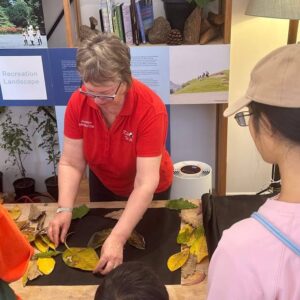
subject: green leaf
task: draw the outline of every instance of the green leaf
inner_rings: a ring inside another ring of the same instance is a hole
[[[191,209],[199,207],[198,206],[187,200],[182,199],[184,198],[178,198],[180,199],[169,200],[166,205],[167,208],[175,210],[187,209]]]
[[[82,205],[78,207],[73,208],[72,216],[72,220],[76,219],[80,219],[86,215],[89,211],[90,210],[85,204],[83,205]]]
[[[112,228],[108,228],[94,233],[89,240],[87,245],[89,248],[93,248],[96,249],[102,246],[107,238],[110,234],[112,230]]]
[[[59,251],[49,250],[51,251],[36,253],[32,258],[32,259],[45,258],[54,257],[62,253],[63,252]]]

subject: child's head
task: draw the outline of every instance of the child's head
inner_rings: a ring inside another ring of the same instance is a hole
[[[249,128],[252,136],[258,149],[265,161],[276,164],[280,161],[287,150],[294,149],[299,153],[300,147],[300,48],[300,44],[295,44],[282,47],[273,51],[257,63],[251,74],[251,78],[248,89],[245,96],[237,101],[230,103],[223,115],[227,117],[234,114],[236,119],[239,125],[244,126],[248,125],[246,117],[249,118]],[[235,114],[238,111],[245,107],[249,107],[245,111]]]
[[[169,298],[167,290],[161,281],[149,267],[140,262],[125,262],[113,270],[106,276],[101,284],[96,291],[95,300],[168,300]]]

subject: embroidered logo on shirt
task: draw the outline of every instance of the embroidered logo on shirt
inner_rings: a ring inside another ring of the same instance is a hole
[[[130,132],[126,130],[123,130],[123,137],[126,141],[131,142],[133,141],[133,132]]]
[[[79,126],[85,127],[88,128],[94,128],[94,126],[91,121],[82,120],[79,122]]]

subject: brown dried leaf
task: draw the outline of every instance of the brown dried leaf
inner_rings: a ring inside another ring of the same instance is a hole
[[[29,262],[27,270],[25,274],[23,275],[22,280],[23,286],[25,287],[28,281],[28,280],[32,280],[42,275],[44,275],[38,270],[37,260],[34,260]]]
[[[104,215],[104,217],[113,219],[118,220],[119,220],[124,210],[125,209],[121,209],[119,210],[113,211]]]
[[[37,233],[35,229],[36,228],[30,227],[27,228],[23,230],[22,229],[22,233],[28,241],[29,242],[33,242],[35,240],[36,234]]]
[[[104,243],[106,239],[110,234],[112,230],[112,228],[108,228],[94,233],[88,242],[87,248],[88,247],[96,249],[102,246]]]
[[[43,213],[36,205],[32,204],[30,206],[30,210],[28,219],[31,221],[37,221],[38,219],[42,214]]]
[[[182,210],[180,215],[183,222],[192,226],[195,228],[196,228],[201,225],[201,215],[199,215],[198,210],[199,209],[191,209],[187,210]]]
[[[30,222],[26,220],[22,221],[17,221],[15,222],[18,227],[20,230],[24,230],[30,226]]]
[[[190,254],[189,258],[186,263],[182,268],[181,274],[183,278],[186,278],[192,275],[196,272],[197,264],[197,259],[195,255]]]
[[[129,239],[128,238],[128,243],[132,246],[136,248],[141,250],[145,250],[145,240],[143,236],[136,231],[134,230],[131,235]]]
[[[206,275],[204,272],[197,272],[192,275],[188,276],[182,283],[183,286],[189,286],[194,285],[200,283],[205,279]]]
[[[46,212],[44,210],[38,219],[37,230],[39,231],[43,229],[44,224],[46,216]]]

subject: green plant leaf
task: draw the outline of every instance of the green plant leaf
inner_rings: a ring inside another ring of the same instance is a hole
[[[108,228],[94,233],[91,237],[88,242],[88,247],[96,249],[102,246],[104,243],[106,239],[110,234],[112,230],[112,228]]]
[[[190,209],[197,208],[198,206],[187,200],[182,199],[184,198],[178,198],[180,199],[176,199],[167,201],[166,207],[170,209],[177,210],[186,209]]]
[[[184,225],[180,230],[177,237],[177,243],[180,244],[187,244],[191,238],[193,233],[194,229],[193,227],[189,225]]]
[[[55,251],[51,250],[46,252],[36,253],[32,258],[32,259],[45,258],[55,257],[56,256],[62,253],[61,251]]]
[[[72,220],[76,219],[80,219],[86,215],[89,211],[90,210],[85,204],[83,205],[82,205],[78,207],[73,208],[72,216]]]

